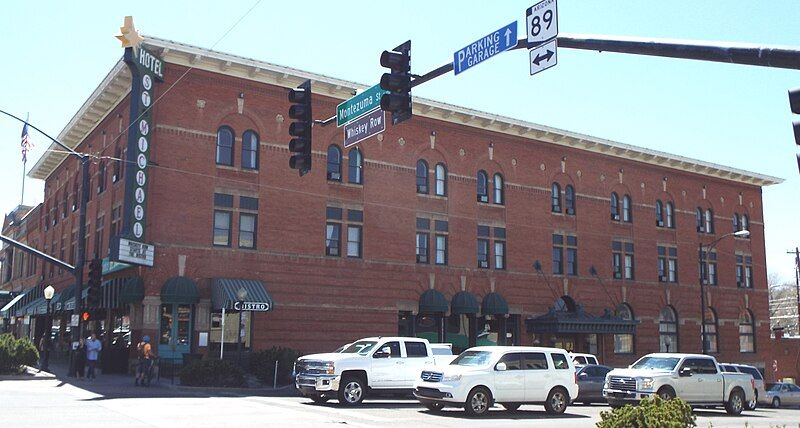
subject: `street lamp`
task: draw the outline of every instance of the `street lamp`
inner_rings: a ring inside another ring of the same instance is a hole
[[[52,297],[53,299],[55,291],[53,285],[48,285],[43,291],[47,306],[45,329],[44,335],[45,334],[42,364],[42,370],[47,371],[49,370],[49,360],[50,344],[52,329],[51,306]]]
[[[248,294],[246,289],[240,288],[237,292],[237,297],[240,303],[239,312],[239,317],[237,339],[237,361],[239,365],[241,365],[242,337],[243,332],[242,327],[243,306],[241,305],[247,297]]]
[[[700,262],[699,277],[700,293],[701,315],[701,345],[703,354],[707,354],[708,352],[706,341],[706,328],[705,317],[706,311],[704,279],[708,263],[708,255],[721,240],[731,236],[743,238],[748,238],[751,233],[747,230],[739,230],[739,231],[728,233],[720,237],[713,241],[708,245],[704,246],[702,242],[699,243],[699,258]]]

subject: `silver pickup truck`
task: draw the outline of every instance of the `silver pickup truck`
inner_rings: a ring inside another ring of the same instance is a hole
[[[626,369],[615,369],[607,374],[603,390],[603,395],[612,407],[617,407],[630,403],[636,403],[646,397],[657,395],[664,399],[678,397],[693,406],[718,406],[723,405],[729,414],[738,415],[742,412],[748,402],[755,398],[753,379],[749,374],[735,373],[723,373],[715,359],[706,355],[692,354],[660,353],[645,355]]]

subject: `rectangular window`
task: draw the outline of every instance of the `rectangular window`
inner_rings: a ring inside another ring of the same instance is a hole
[[[553,274],[565,274],[574,276],[578,275],[578,264],[577,237],[569,235],[553,234],[552,239],[553,246],[552,253],[552,268]]]
[[[494,252],[495,262],[495,269],[501,270],[505,269],[505,241],[497,241],[497,239],[494,243],[494,247],[495,253]]]
[[[97,219],[97,223],[96,228],[94,246],[94,258],[102,258],[106,255],[102,250],[104,242],[103,238],[104,234],[104,216],[99,216]]]
[[[563,248],[554,246],[552,252],[552,268],[553,274],[559,275],[563,275]]]
[[[326,255],[331,256],[340,256],[340,245],[341,223],[332,223],[330,222],[326,224]]]
[[[677,282],[677,248],[673,247],[659,246],[657,247],[658,255],[658,278],[659,282],[668,282],[673,283]]]
[[[258,211],[258,198],[242,196],[240,196],[240,203],[239,205],[241,209]]]
[[[480,237],[477,241],[477,252],[478,268],[489,268],[489,239],[480,239]]]
[[[348,225],[347,257],[356,258],[362,258],[362,230],[361,226]]]
[[[213,245],[215,246],[219,246],[230,247],[231,218],[231,211],[214,210],[214,222]]]
[[[612,261],[613,275],[615,279],[626,279],[631,280],[635,279],[634,246],[632,242],[612,241]]]
[[[435,263],[438,265],[446,265],[448,261],[447,250],[447,236],[438,234],[436,236],[436,256]]]
[[[252,249],[256,248],[257,214],[240,213],[239,224],[239,248]]]
[[[426,264],[429,263],[429,234],[424,232],[417,232],[416,237],[416,259],[417,263],[422,263]]]
[[[741,288],[753,288],[753,277],[752,256],[748,256],[737,254],[736,257],[736,278],[737,286]]]
[[[405,342],[406,354],[408,358],[424,357],[423,358],[428,356],[426,344],[422,342],[416,342],[407,341]]]
[[[217,193],[214,193],[214,205],[218,207],[222,207],[231,208],[233,207],[233,195]]]
[[[624,279],[634,279],[634,256],[630,254],[625,254]]]
[[[698,263],[701,276],[705,284],[712,285],[717,285],[718,278],[717,277],[717,256],[716,252],[710,252],[702,251],[700,255],[701,258]]]

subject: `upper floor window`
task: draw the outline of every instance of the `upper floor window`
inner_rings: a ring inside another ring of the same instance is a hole
[[[486,172],[480,169],[477,174],[477,202],[489,202],[488,191],[488,176]]]
[[[738,213],[734,213],[733,217],[732,218],[733,232],[737,232],[737,231],[741,230],[740,218]]]
[[[331,181],[341,181],[342,177],[341,169],[342,167],[342,153],[340,149],[337,145],[329,145],[327,153],[327,179]]]
[[[676,311],[670,306],[665,306],[660,313],[659,322],[659,332],[660,352],[678,352],[678,320]]]
[[[563,275],[564,274],[573,276],[578,275],[577,248],[577,237],[569,235],[553,234],[552,239],[553,246],[552,251],[552,268],[553,274]]]
[[[675,247],[668,247],[657,245],[658,259],[658,278],[659,282],[670,282],[674,283],[677,282],[678,269],[677,248]]]
[[[697,232],[704,232],[705,228],[704,229],[703,214],[702,208],[698,207],[695,214],[696,218],[696,226]]]
[[[435,168],[435,194],[439,196],[445,196],[447,193],[447,171],[445,165],[441,163],[438,163]]]
[[[666,219],[666,227],[671,228],[675,228],[674,206],[673,203],[668,201],[665,205]]]
[[[425,194],[429,194],[429,189],[428,164],[423,160],[418,160],[416,166],[416,185],[417,193]]]
[[[749,309],[745,309],[740,316],[739,323],[740,353],[750,353],[755,352],[755,325],[752,314]]]
[[[708,252],[706,249],[700,252],[699,268],[700,276],[705,284],[713,285],[717,285],[718,281],[717,276],[717,255],[716,251]]]
[[[736,260],[736,279],[737,287],[744,288],[753,288],[753,275],[752,256],[746,255],[738,254],[735,256]]]
[[[497,172],[494,176],[493,185],[494,183],[494,203],[500,205],[504,205],[504,183],[502,175]]]
[[[571,185],[567,185],[564,192],[565,200],[565,210],[566,214],[571,215],[575,215],[576,211],[576,197],[574,187]]]
[[[558,183],[552,183],[551,190],[551,212],[558,213],[562,213],[561,192],[560,187]]]
[[[624,279],[633,280],[634,278],[635,267],[634,262],[634,245],[632,242],[612,241],[612,257],[613,277],[616,279]]]
[[[350,149],[349,156],[349,167],[348,182],[356,184],[363,184],[363,157],[361,152],[358,148]]]
[[[656,225],[659,227],[663,227],[665,226],[664,215],[664,209],[663,204],[661,200],[657,200],[655,205]]]
[[[612,221],[620,221],[620,205],[619,198],[616,192],[612,192],[610,200],[610,213]]]
[[[623,198],[623,203],[622,220],[629,223],[632,222],[632,201],[630,196],[626,194]]]
[[[257,170],[259,167],[259,139],[258,134],[251,130],[248,130],[244,132],[242,139],[242,155],[241,164],[242,168]]]
[[[743,214],[741,218],[741,230],[745,230],[749,231],[750,230],[749,225],[749,218],[747,214]]]
[[[715,233],[714,232],[714,221],[713,212],[710,208],[705,211],[705,232],[711,234]]]
[[[715,310],[711,307],[707,307],[705,311],[704,328],[704,334],[705,350],[710,353],[718,353],[718,319]]]
[[[105,161],[101,161],[99,165],[98,177],[97,194],[101,193],[105,191],[107,178],[107,167]],[[65,216],[67,212],[67,190],[65,184],[64,195],[64,207],[63,212]]]
[[[218,129],[216,147],[216,164],[221,165],[233,166],[233,157],[234,135],[233,130],[229,127],[223,126]]]

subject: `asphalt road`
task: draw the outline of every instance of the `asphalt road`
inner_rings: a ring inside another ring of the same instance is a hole
[[[498,407],[479,420],[470,420],[461,409],[448,409],[438,414],[427,411],[412,400],[372,400],[357,408],[340,407],[335,401],[316,406],[304,398],[255,396],[235,393],[211,393],[163,387],[135,388],[106,387],[88,382],[63,383],[57,380],[34,380],[18,381],[0,380],[0,426],[17,428],[34,427],[82,428],[100,426],[117,428],[136,427],[221,427],[307,426],[408,427],[420,426],[441,427],[461,427],[466,423],[478,426],[594,427],[600,412],[609,408],[601,405],[569,407],[565,415],[554,417],[547,415],[541,406],[523,406],[517,413],[509,413]],[[800,409],[759,409],[739,417],[728,417],[723,410],[696,411],[698,427],[745,427],[745,421],[751,427],[800,426]]]

